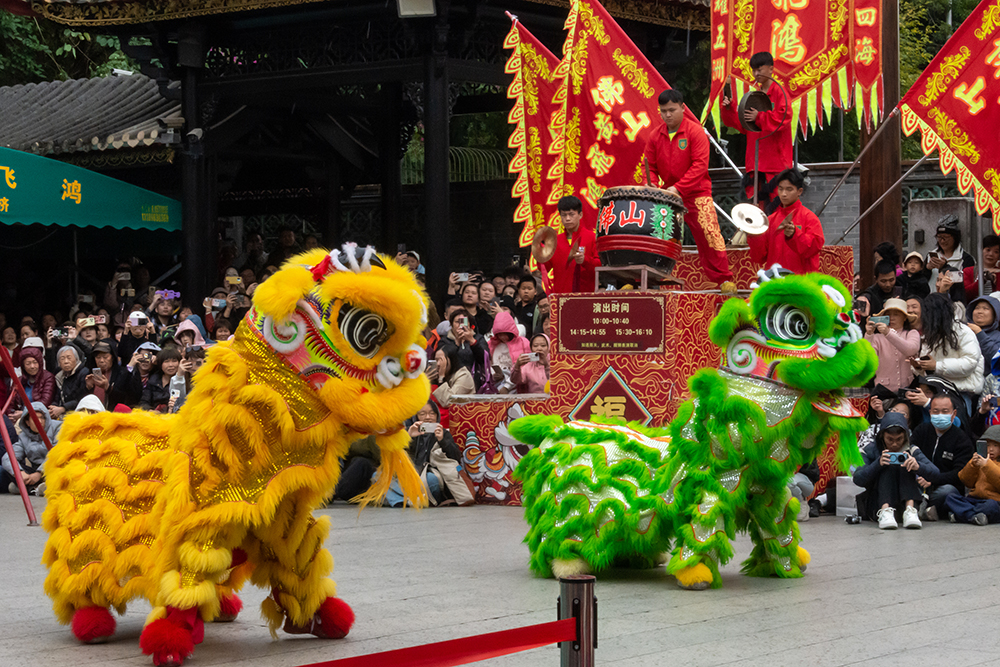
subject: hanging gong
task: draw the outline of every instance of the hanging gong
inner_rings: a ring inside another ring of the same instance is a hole
[[[767,94],[762,91],[754,90],[745,94],[738,105],[738,118],[744,130],[750,132],[762,132],[761,127],[755,122],[749,122],[744,119],[744,111],[748,109],[754,109],[760,112],[769,111],[773,109],[773,105]]]

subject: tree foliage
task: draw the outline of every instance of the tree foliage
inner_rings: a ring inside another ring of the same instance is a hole
[[[121,50],[117,36],[99,35],[77,31],[39,18],[18,16],[0,10],[0,86],[4,86],[109,75],[114,68],[134,70],[138,68]]]

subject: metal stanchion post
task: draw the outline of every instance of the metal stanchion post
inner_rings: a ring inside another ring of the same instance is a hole
[[[561,667],[594,667],[594,651],[597,647],[597,602],[594,592],[595,577],[591,575],[572,575],[560,578],[560,596],[557,602],[557,613],[559,620],[576,617],[577,625],[576,641],[560,642],[561,658]]]

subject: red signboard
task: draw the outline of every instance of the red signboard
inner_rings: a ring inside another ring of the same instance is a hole
[[[559,321],[558,350],[564,353],[588,354],[627,353],[663,353],[665,342],[665,298],[661,295],[625,295],[620,292],[565,297],[562,301],[562,309]]]

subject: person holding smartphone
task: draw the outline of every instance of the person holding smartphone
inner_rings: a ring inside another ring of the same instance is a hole
[[[530,340],[530,352],[519,355],[515,363],[510,379],[515,385],[517,394],[540,393],[546,393],[550,376],[550,368],[549,355],[550,345],[548,336],[544,334],[536,334]]]
[[[938,475],[938,469],[924,454],[920,449],[912,444],[906,417],[900,413],[889,411],[882,419],[875,441],[862,449],[863,465],[853,472],[853,482],[866,490],[857,499],[859,513],[864,519],[876,521],[881,530],[893,530],[898,528],[897,513],[901,513],[903,528],[918,529],[923,526],[918,515],[917,503],[922,499],[922,490],[917,477],[927,478]]]
[[[919,353],[921,343],[919,333],[911,328],[911,323],[915,318],[908,313],[906,302],[896,298],[886,300],[882,310],[869,318],[865,326],[865,337],[875,350],[878,356],[878,368],[873,382],[892,389],[909,386],[913,379],[913,370],[908,360]]]
[[[167,345],[157,353],[154,369],[151,373],[143,390],[139,408],[161,412],[167,412],[170,400],[170,388],[171,380],[179,371],[181,359],[181,353],[175,345]]]
[[[952,266],[950,270],[960,272],[961,279],[951,281],[963,287],[963,293],[959,300],[964,302],[978,294],[978,289],[974,290],[976,279],[976,266],[974,258],[962,248],[962,236],[958,224],[957,216],[948,214],[939,219],[935,233],[936,248],[928,253],[925,264],[927,268],[931,270],[930,283],[937,284],[938,274],[947,265]]]
[[[458,359],[458,350],[453,346],[441,346],[435,353],[434,366],[428,368],[427,373],[429,380],[437,386],[432,393],[434,400],[443,407],[448,407],[453,395],[466,395],[475,393],[476,389],[473,376],[469,369],[461,365]]]
[[[949,494],[944,500],[951,521],[982,526],[992,523],[1000,523],[1000,425],[994,425],[986,430],[981,440],[977,442],[977,451],[959,473],[959,478],[970,491],[965,495],[958,493]]]
[[[447,334],[441,341],[438,349],[444,348],[449,350],[449,356],[453,347],[457,365],[468,369],[473,375],[475,382],[475,389],[478,390],[486,380],[485,365],[488,361],[488,351],[483,337],[473,330],[471,315],[463,308],[455,308],[449,316],[450,329]]]

